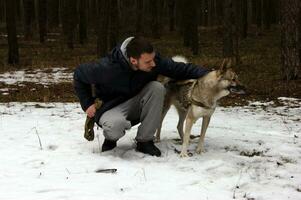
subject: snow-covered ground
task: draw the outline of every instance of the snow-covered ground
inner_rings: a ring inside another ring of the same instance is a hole
[[[85,116],[78,104],[53,103],[49,104],[33,103],[18,103],[0,104],[0,158],[0,199],[7,200],[57,200],[61,199],[84,200],[142,199],[147,200],[167,199],[212,200],[242,199],[267,200],[301,199],[301,118],[300,99],[283,99],[288,106],[273,108],[273,102],[264,103],[256,102],[244,107],[218,108],[209,126],[205,140],[206,153],[186,158],[180,158],[175,149],[180,149],[180,144],[172,139],[178,138],[176,130],[177,116],[175,110],[170,110],[164,122],[161,142],[157,144],[162,151],[162,157],[153,157],[144,155],[135,151],[134,139],[137,126],[133,127],[119,142],[117,148],[111,152],[100,153],[99,149],[103,139],[101,128],[96,130],[97,136],[93,142],[86,141],[83,137],[83,127]],[[117,168],[117,173],[95,173],[97,169]],[[197,139],[193,139],[190,146],[190,152],[194,153],[197,143]],[[199,133],[201,121],[197,121],[193,129],[195,135]]]
[[[2,73],[0,73],[0,82],[2,82],[6,84],[11,85],[21,84],[25,82],[29,82],[41,84],[46,86],[55,83],[68,82],[72,82],[72,77],[73,73],[67,68],[64,68],[58,67],[56,68],[37,69],[33,70],[21,70],[13,71]]]

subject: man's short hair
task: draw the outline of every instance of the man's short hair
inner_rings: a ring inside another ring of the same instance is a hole
[[[145,39],[146,38],[140,37],[136,37],[130,41],[126,48],[126,50],[128,58],[132,57],[136,59],[140,58],[141,54],[146,53],[153,53],[154,51],[154,49],[150,42]]]

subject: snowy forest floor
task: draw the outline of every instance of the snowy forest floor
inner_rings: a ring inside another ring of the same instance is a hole
[[[301,127],[300,118],[301,108],[301,101],[297,99],[279,98],[284,106],[273,107],[274,102],[249,102],[249,106],[219,107],[215,113],[209,126],[205,140],[205,146],[206,152],[200,155],[194,153],[197,143],[197,139],[192,140],[189,149],[193,156],[188,158],[180,158],[175,149],[180,150],[181,145],[173,139],[179,138],[176,131],[177,115],[174,109],[170,110],[165,119],[162,132],[162,141],[156,145],[162,150],[162,157],[151,157],[135,151],[135,144],[134,140],[137,126],[133,127],[118,143],[118,147],[109,152],[100,153],[100,146],[103,140],[102,129],[96,130],[96,139],[92,142],[86,141],[83,137],[83,128],[85,116],[78,103],[41,103],[33,102],[23,103],[13,102],[0,104],[0,134],[1,138],[0,153],[1,157],[0,172],[0,199],[40,200],[65,199],[75,200],[84,199],[142,199],[146,200],[161,199],[187,199],[196,200],[203,199],[222,200],[233,199],[266,200],[284,199],[299,200],[301,196],[301,143],[300,139]],[[117,173],[96,173],[95,170],[113,168],[117,169]],[[200,131],[201,122],[199,120],[193,128],[192,134],[197,135]]]

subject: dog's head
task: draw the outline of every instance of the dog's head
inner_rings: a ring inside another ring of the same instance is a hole
[[[231,66],[231,59],[224,59],[222,64],[220,68],[216,71],[217,81],[217,87],[224,90],[228,90],[230,93],[239,94],[244,94],[246,93],[246,89],[245,88],[240,82],[237,75]]]
[[[239,94],[244,94],[246,93],[245,88],[239,81],[238,76],[235,72],[231,67],[231,60],[227,59],[224,59],[222,64],[218,70],[215,70],[211,72],[203,78],[198,79],[203,83],[200,85],[204,84],[207,88],[211,88],[211,91],[213,91],[217,94],[219,98],[229,95],[230,93]]]

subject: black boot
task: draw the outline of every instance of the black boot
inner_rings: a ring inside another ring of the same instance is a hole
[[[105,139],[103,144],[102,147],[102,152],[108,151],[111,150],[116,147],[117,143],[117,141],[114,141]]]
[[[143,153],[148,154],[152,156],[155,156],[160,157],[161,155],[161,153],[159,149],[155,146],[153,141],[150,141],[146,142],[137,142],[137,145],[136,150]]]

